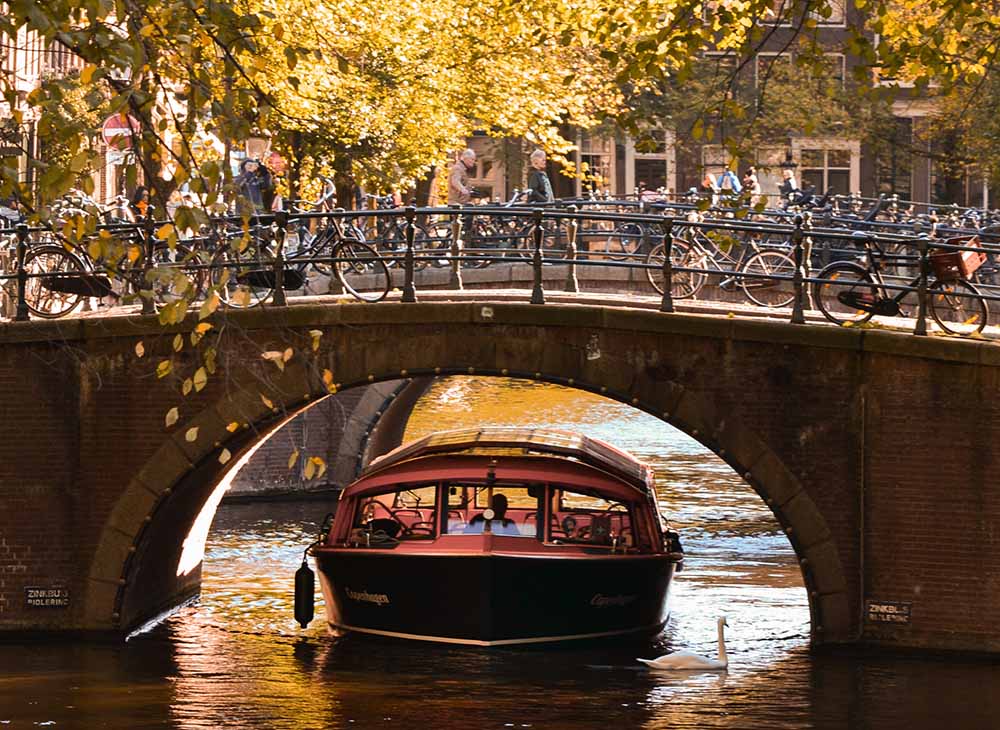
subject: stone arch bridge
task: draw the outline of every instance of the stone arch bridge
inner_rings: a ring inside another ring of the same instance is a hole
[[[860,642],[887,647],[1000,651],[1000,471],[1000,349],[988,342],[916,337],[897,333],[569,304],[544,306],[482,301],[372,305],[318,303],[229,313],[201,336],[194,320],[166,329],[151,318],[115,317],[7,324],[0,333],[0,635],[72,633],[122,635],[198,591],[200,564],[178,571],[186,538],[223,477],[256,442],[335,390],[385,381],[449,374],[501,375],[536,379],[593,391],[643,409],[686,432],[727,461],[771,508],[798,555],[810,606],[814,646]],[[177,421],[167,426],[166,413],[177,407]]]

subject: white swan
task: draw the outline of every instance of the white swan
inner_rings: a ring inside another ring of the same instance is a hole
[[[724,636],[724,627],[728,626],[724,615],[717,620],[718,630],[718,659],[712,659],[684,650],[671,653],[652,660],[639,658],[638,660],[653,669],[664,670],[717,670],[726,669],[728,665],[728,659],[726,654]]]

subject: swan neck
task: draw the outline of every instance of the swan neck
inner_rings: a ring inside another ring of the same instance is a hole
[[[724,636],[724,626],[721,620],[718,624],[718,658],[720,662],[725,662],[727,659]]]

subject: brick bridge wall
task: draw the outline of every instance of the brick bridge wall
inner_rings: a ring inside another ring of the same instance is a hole
[[[997,548],[1000,352],[991,342],[919,338],[887,332],[569,305],[534,305],[484,303],[307,305],[229,313],[205,339],[217,350],[216,371],[202,390],[181,398],[181,383],[201,366],[203,353],[172,347],[175,331],[187,333],[195,322],[169,330],[140,317],[9,324],[0,329],[0,395],[6,408],[0,434],[0,630],[124,632],[197,591],[201,570],[177,571],[185,536],[224,475],[261,438],[325,396],[329,380],[339,391],[386,380],[456,373],[526,377],[592,390],[650,412],[693,436],[731,464],[771,507],[799,557],[809,598],[814,644],[863,642],[887,646],[1000,651],[1000,552]],[[866,620],[867,601],[905,603],[908,622],[883,623]],[[42,608],[27,605],[28,587],[62,590],[68,605]],[[296,348],[281,372],[260,354]],[[173,373],[157,379],[155,371],[162,360],[171,360]],[[178,423],[166,427],[164,415],[174,405],[180,409]],[[224,448],[234,456],[223,466],[219,460]],[[313,331],[323,333],[313,351]],[[146,356],[135,357],[140,340]]]
[[[235,475],[224,499],[238,500],[279,497],[294,493],[300,497],[305,493],[313,493],[317,496],[342,488],[355,479],[367,462],[399,445],[412,406],[430,384],[431,378],[384,381],[334,394],[295,416],[257,448],[249,460]],[[323,458],[330,468],[322,478],[306,479],[304,472],[305,459],[297,460],[292,469],[288,467],[289,456],[296,448],[302,453]]]

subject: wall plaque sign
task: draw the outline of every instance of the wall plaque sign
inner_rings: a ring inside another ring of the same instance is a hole
[[[871,623],[909,625],[911,616],[911,602],[882,601],[866,600],[866,621]]]
[[[70,594],[68,589],[63,587],[25,587],[25,606],[30,607],[47,608],[51,607],[64,608],[70,606]]]

